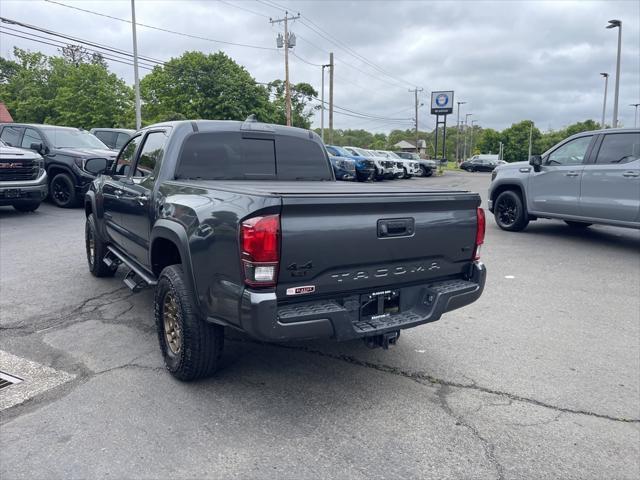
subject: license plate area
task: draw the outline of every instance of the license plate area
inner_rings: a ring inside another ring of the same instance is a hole
[[[400,290],[385,290],[361,295],[360,300],[360,320],[374,319],[379,317],[388,316],[400,312]]]

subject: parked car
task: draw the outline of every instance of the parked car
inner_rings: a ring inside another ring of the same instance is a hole
[[[198,120],[155,124],[140,131],[124,146],[112,168],[101,158],[104,173],[93,182],[85,198],[86,226],[86,253],[90,272],[97,277],[112,277],[120,264],[130,269],[123,280],[134,292],[145,286],[155,286],[155,322],[166,368],[181,381],[210,375],[220,363],[226,326],[242,331],[254,338],[269,341],[330,338],[340,341],[361,338],[370,346],[387,347],[397,341],[400,330],[435,321],[445,312],[470,304],[481,296],[487,272],[478,257],[485,229],[479,194],[462,191],[427,190],[394,185],[336,182],[319,136],[307,130],[249,122]]]
[[[337,180],[350,181],[356,181],[356,161],[348,158],[330,155],[329,157],[335,176]]]
[[[489,210],[494,213],[496,224],[506,231],[519,231],[524,229],[530,221],[539,218],[550,218],[563,220],[572,228],[585,228],[593,224],[605,224],[625,227],[640,228],[640,129],[607,129],[580,133],[572,136],[559,143],[541,155],[533,155],[529,162],[517,162],[498,167],[493,173],[489,193]]]
[[[345,149],[353,155],[364,157],[374,162],[375,168],[375,179],[378,180],[395,178],[396,170],[392,162],[386,159],[373,154],[374,153],[368,150],[350,146],[346,146]]]
[[[95,177],[95,173],[85,167],[87,160],[94,158],[103,158],[111,161],[115,159],[117,153],[110,149],[96,137],[89,132],[75,128],[36,124],[0,123],[0,139],[13,146],[31,149],[44,157],[45,167],[48,176],[50,197],[57,206],[67,208],[72,207],[80,203],[91,182]]]
[[[111,149],[119,151],[122,146],[132,137],[136,130],[129,129],[113,128],[93,128],[89,131]]]
[[[38,154],[29,150],[11,147],[0,141],[0,206],[12,206],[17,210],[23,212],[35,211],[47,195],[47,176],[44,166],[44,159]]]
[[[342,147],[331,145],[326,145],[326,148],[330,155],[351,159],[356,161],[356,172],[358,181],[370,181],[374,179],[376,174],[376,167],[374,161],[369,158],[364,156],[354,155]]]
[[[465,170],[469,172],[477,172],[481,171],[486,172],[490,172],[494,170],[497,166],[497,160],[488,159],[480,158],[472,158],[474,159],[469,159],[461,163],[459,168]]]
[[[420,174],[420,167],[419,163],[411,159],[406,159],[399,156],[394,152],[390,151],[377,150],[376,152],[382,155],[386,155],[390,160],[395,161],[398,167],[402,168],[402,176],[398,178],[411,178],[412,176]]]
[[[424,177],[428,177],[432,176],[433,172],[437,170],[437,164],[434,160],[428,159],[422,159],[417,153],[409,152],[393,152],[402,158],[407,159],[414,160],[418,162],[420,167],[420,171],[419,175]]]

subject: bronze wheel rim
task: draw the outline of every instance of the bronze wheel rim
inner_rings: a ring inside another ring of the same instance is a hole
[[[174,294],[171,292],[167,292],[164,298],[163,307],[163,316],[165,339],[170,351],[173,355],[177,355],[181,351],[182,341],[182,334],[178,318],[178,304]]]

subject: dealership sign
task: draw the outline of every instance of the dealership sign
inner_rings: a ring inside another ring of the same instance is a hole
[[[431,114],[438,115],[445,115],[453,113],[454,95],[454,91],[437,91],[431,93]]]

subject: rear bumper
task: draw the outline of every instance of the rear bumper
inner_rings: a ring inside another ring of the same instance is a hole
[[[241,308],[241,322],[243,330],[255,338],[268,341],[280,341],[323,338],[332,338],[341,341],[377,335],[391,331],[410,328],[437,320],[446,312],[468,305],[479,298],[484,288],[487,271],[481,262],[473,262],[468,279],[446,280],[400,288],[401,305],[400,312],[372,317],[360,318],[360,295],[347,296],[337,300],[320,300],[284,305],[278,305],[275,293],[263,293],[247,290],[243,294]]]
[[[0,206],[12,205],[20,203],[28,203],[39,202],[45,199],[48,193],[47,179],[47,175],[44,169],[37,179],[29,181],[0,181]]]

